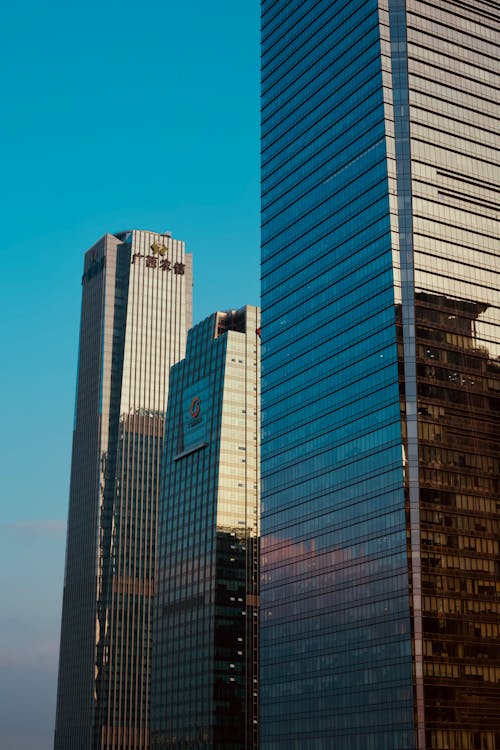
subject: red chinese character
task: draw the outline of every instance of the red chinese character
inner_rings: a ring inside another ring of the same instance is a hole
[[[171,264],[169,260],[164,258],[160,262],[160,267],[164,272],[165,270],[170,271],[171,269]]]
[[[147,256],[146,259],[146,266],[150,268],[156,268],[157,266],[157,261],[156,257],[151,256]]]
[[[185,271],[185,265],[184,263],[176,262],[174,265],[174,273],[177,274],[183,275]]]

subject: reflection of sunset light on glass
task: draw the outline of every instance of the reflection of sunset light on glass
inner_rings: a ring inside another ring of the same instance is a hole
[[[260,364],[259,309],[249,306],[236,310],[216,313],[190,330],[185,359],[172,370],[165,436],[164,480],[160,504],[159,569],[153,655],[153,703],[159,707],[151,722],[153,747],[175,747],[180,735],[184,746],[225,747],[227,740],[235,748],[258,750],[258,640],[259,620]]]

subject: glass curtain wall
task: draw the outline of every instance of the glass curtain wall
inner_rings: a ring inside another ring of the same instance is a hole
[[[263,345],[262,688],[262,747],[266,750],[296,749],[379,750],[414,748],[411,631],[398,367],[390,202],[393,178],[388,171],[381,43],[388,35],[375,0],[305,3],[264,1],[262,5],[262,265]]]

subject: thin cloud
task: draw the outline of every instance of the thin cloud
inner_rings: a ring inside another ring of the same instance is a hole
[[[0,647],[0,665],[2,668],[12,666],[19,666],[23,665],[34,669],[41,669],[54,668],[57,664],[57,658],[59,650],[59,640],[55,638],[49,638],[47,637],[37,640],[32,639],[38,635],[35,633],[31,635],[30,640],[26,640],[24,644],[18,644],[13,647],[5,648]]]
[[[0,532],[10,537],[23,538],[63,538],[66,533],[66,521],[57,519],[51,520],[22,520],[5,523],[0,524]]]

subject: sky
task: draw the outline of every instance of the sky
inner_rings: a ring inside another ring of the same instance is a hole
[[[0,321],[2,421],[0,436],[0,750],[49,750],[53,736],[80,304],[83,253],[105,233],[132,228],[171,232],[185,243],[194,260],[194,321],[199,321],[215,310],[258,303],[258,112],[258,0],[110,1],[27,0],[4,5],[0,30],[0,108],[1,218]]]

